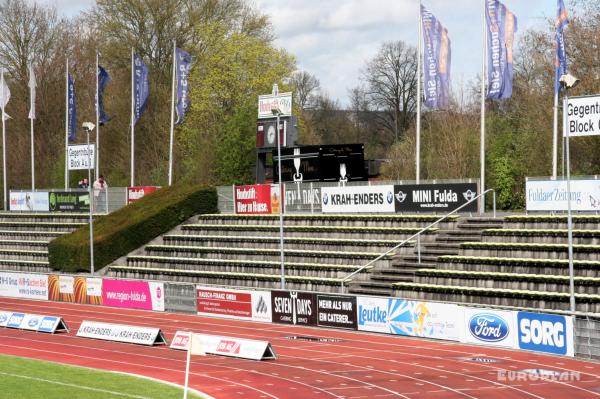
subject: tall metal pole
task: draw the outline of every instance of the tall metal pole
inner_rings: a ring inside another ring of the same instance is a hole
[[[560,90],[556,90],[554,96],[553,119],[553,135],[552,158],[552,179],[556,181],[557,175],[557,165],[558,147],[557,149],[558,141],[558,115],[559,93]]]
[[[481,109],[480,132],[480,191],[481,193],[485,192],[485,85],[486,75],[487,43],[486,14],[487,1],[483,1],[484,6],[483,21],[483,45],[482,49],[483,51],[481,87]],[[480,214],[485,213],[485,196],[480,197]]]
[[[33,93],[34,87],[30,87],[30,113],[29,117],[30,121],[30,127],[31,149],[31,190],[34,191],[35,189],[35,161],[34,138],[34,121],[32,112],[35,105],[34,102]],[[29,68],[30,70],[30,85],[34,85],[36,81],[32,80],[33,65],[30,64]]]
[[[566,147],[566,165],[567,187],[567,219],[568,241],[568,252],[569,274],[570,312],[575,312],[576,308],[575,297],[574,276],[573,253],[572,215],[571,204],[570,164],[570,153],[569,149],[570,133],[568,123],[568,117],[567,112],[563,111],[564,128]],[[566,87],[563,105],[563,110],[567,110],[568,96],[568,89]]]
[[[94,263],[94,251],[93,218],[93,213],[92,215],[94,205],[93,200],[93,196],[91,180],[91,168],[92,162],[90,150],[90,136],[91,132],[89,129],[85,129],[87,133],[87,140],[88,162],[88,177],[89,211],[89,224],[90,238],[90,271],[93,276],[95,272]]]
[[[134,51],[132,46],[131,51],[131,113],[131,154],[130,177],[130,184],[133,188],[134,185],[135,169],[134,165],[135,163],[134,159],[135,155],[134,147],[135,149],[135,137],[134,129],[135,123],[135,99],[134,66]]]
[[[69,182],[68,159],[68,153],[69,131],[69,81],[68,77],[69,73],[69,62],[67,57],[66,61],[65,82],[66,86],[65,97],[65,154],[65,180],[64,182],[65,190],[68,190]]]
[[[281,155],[280,122],[280,113],[278,110],[276,121],[277,148],[278,162],[278,176],[279,188],[278,186],[280,201],[279,215],[280,233],[280,251],[281,273],[281,289],[285,289],[285,277],[284,254],[284,248],[283,225],[283,214],[284,210],[283,189],[282,177],[281,168]]]
[[[100,134],[99,111],[99,54],[96,49],[96,133],[95,164],[95,176],[99,176],[100,171],[99,166],[99,158],[100,154],[99,143]],[[89,186],[93,182],[89,180]]]
[[[172,92],[171,115],[170,133],[169,148],[169,154],[168,177],[168,185],[170,186],[172,183],[173,153],[174,127],[175,102],[175,98],[176,72],[176,64],[177,66],[176,57],[176,43],[173,39],[173,59],[172,82]]]
[[[416,184],[420,184],[420,146],[421,124],[421,68],[422,36],[422,18],[421,1],[419,1],[419,13],[418,24],[417,69],[417,94],[416,137],[416,148],[415,152],[416,172]]]
[[[2,68],[0,72],[0,90],[2,90],[2,104],[0,104],[2,109],[2,146],[3,168],[3,195],[4,205],[3,210],[8,210],[7,185],[6,158],[6,138],[5,131],[6,127],[5,124],[6,120],[5,107],[6,99],[5,97],[7,94],[4,89],[5,89],[4,72],[4,68]]]

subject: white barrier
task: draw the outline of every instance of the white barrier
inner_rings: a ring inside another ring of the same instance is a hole
[[[205,353],[209,354],[254,360],[265,360],[276,359],[276,355],[271,344],[267,341],[252,340],[230,337],[194,333],[194,336],[199,338],[202,342],[203,349]],[[171,343],[170,348],[181,350],[188,350],[190,336],[190,332],[184,331],[177,331]]]
[[[152,346],[154,345],[167,344],[163,334],[159,328],[151,328],[135,326],[87,321],[83,321],[76,335],[80,337],[136,344]]]
[[[68,332],[69,331],[65,321],[61,317],[55,316],[40,315],[6,311],[0,311],[0,327],[2,327],[40,332],[52,333],[64,331]]]

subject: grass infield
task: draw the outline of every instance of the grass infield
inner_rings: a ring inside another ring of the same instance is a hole
[[[183,389],[164,383],[122,374],[96,370],[88,368],[2,355],[0,355],[0,396],[13,399],[30,398],[59,399],[69,398],[94,399],[180,399],[183,395]],[[189,392],[188,398],[204,398]]]

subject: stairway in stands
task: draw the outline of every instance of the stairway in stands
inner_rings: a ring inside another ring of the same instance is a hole
[[[86,224],[88,216],[87,214],[59,213],[42,213],[0,212],[0,271],[36,272],[50,272],[48,260],[48,243],[55,238],[73,231]]]
[[[502,227],[502,219],[477,217],[459,219],[456,228],[450,229],[438,230],[434,241],[421,241],[420,260],[416,245],[412,254],[396,256],[390,267],[376,268],[371,274],[369,280],[355,282],[350,285],[349,292],[354,294],[392,296],[393,292],[392,284],[399,282],[414,282],[416,270],[427,268],[435,268],[438,257],[445,255],[458,255],[462,243],[481,241],[483,230]]]

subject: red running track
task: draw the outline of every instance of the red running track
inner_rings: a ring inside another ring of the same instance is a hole
[[[213,356],[192,358],[190,386],[216,398],[344,398],[350,399],[409,398],[570,398],[600,398],[600,364],[569,358],[421,339],[356,332],[201,317],[193,315],[163,313],[64,303],[0,298],[0,310],[62,316],[72,332],[51,335],[11,329],[0,329],[0,353],[142,375],[182,385],[184,380],[185,353],[162,346],[151,347],[78,338],[75,334],[82,320],[90,320],[161,328],[169,342],[176,330],[188,330],[196,332],[270,341],[278,355],[277,360],[259,362]],[[516,379],[514,372],[525,369],[544,369],[580,377],[572,381],[531,378],[525,381]],[[292,340],[285,338],[294,335],[337,339],[339,342],[319,342]],[[492,359],[493,363],[474,362],[467,359],[472,357]]]

